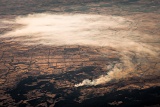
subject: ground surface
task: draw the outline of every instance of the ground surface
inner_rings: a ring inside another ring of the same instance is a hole
[[[0,83],[0,106],[5,107],[11,106],[28,107],[34,106],[41,107],[93,107],[113,107],[147,106],[160,107],[160,31],[160,2],[157,0],[88,0],[79,0],[78,2],[70,0],[46,0],[45,2],[41,0],[23,0],[25,1],[16,0],[8,2],[7,0],[0,0]]]

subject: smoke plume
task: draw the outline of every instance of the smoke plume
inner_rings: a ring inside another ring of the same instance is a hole
[[[122,70],[117,68],[116,66],[112,71],[109,71],[107,75],[103,75],[96,79],[92,80],[86,79],[81,82],[82,83],[76,84],[75,83],[75,87],[86,86],[84,85],[92,86],[93,85],[94,86],[106,83],[114,79],[119,79],[126,76],[126,73],[124,72],[122,72]]]
[[[149,39],[153,37],[145,33],[135,29],[134,20],[129,19],[125,17],[118,16],[104,15],[82,14],[55,14],[45,13],[41,14],[32,14],[25,16],[19,16],[12,20],[3,20],[3,23],[19,24],[24,26],[15,29],[4,34],[0,34],[0,38],[11,38],[7,41],[13,41],[21,43],[25,45],[35,45],[39,44],[56,46],[71,45],[79,45],[111,47],[115,49],[122,56],[121,59],[124,68],[120,68],[116,66],[110,71],[109,71],[107,75],[103,75],[96,79],[92,80],[85,79],[80,83],[75,85],[75,87],[86,85],[97,85],[106,83],[112,80],[117,80],[121,79],[126,78],[132,73],[136,75],[138,71],[135,71],[135,67],[130,58],[131,58],[129,53],[135,54],[138,59],[139,57],[139,61],[143,60],[144,55],[148,57],[157,57],[160,50],[158,46],[150,44],[143,41],[151,40]]]
[[[64,45],[79,45],[100,46],[109,46],[120,50],[123,49],[129,51],[127,50],[138,51],[142,51],[146,52],[153,53],[153,47],[147,44],[139,42],[139,38],[136,37],[139,36],[143,35],[142,40],[143,38],[145,39],[149,38],[149,35],[136,31],[132,29],[134,25],[131,25],[135,22],[134,21],[123,17],[118,16],[104,15],[80,14],[56,14],[44,13],[42,14],[32,14],[25,16],[19,16],[17,17],[13,20],[3,20],[2,22],[6,23],[17,24],[23,25],[23,26],[8,32],[4,34],[0,35],[0,38],[9,38],[11,37],[10,41],[16,41],[26,45],[34,45],[38,44],[49,45],[57,45],[55,46]]]

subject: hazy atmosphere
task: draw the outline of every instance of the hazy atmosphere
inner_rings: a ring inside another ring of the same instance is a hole
[[[0,45],[1,49],[0,56],[0,91],[1,95],[0,102],[0,106],[5,107],[9,106],[30,107],[36,106],[51,107],[86,107],[129,107],[142,107],[146,106],[153,107],[160,107],[160,81],[160,25],[160,8],[158,0],[106,0],[98,1],[94,0],[72,1],[63,0],[59,1],[53,0],[40,1],[34,0],[28,1],[24,0],[23,2],[18,0],[7,2],[7,0],[0,0]]]

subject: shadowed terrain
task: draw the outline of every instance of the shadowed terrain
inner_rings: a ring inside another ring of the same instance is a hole
[[[159,0],[77,0],[22,0],[14,0],[10,1],[6,0],[0,0],[0,85],[0,106],[5,107],[11,106],[28,107],[101,107],[136,107],[146,107],[151,106],[156,107],[160,107],[160,33],[159,31],[160,27],[160,4]]]

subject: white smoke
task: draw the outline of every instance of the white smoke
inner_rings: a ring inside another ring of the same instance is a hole
[[[109,71],[107,75],[103,75],[96,79],[92,80],[87,79],[78,84],[74,85],[77,87],[85,85],[97,85],[106,83],[112,80],[112,79],[116,80],[126,78],[129,74],[134,72],[134,64],[131,63],[130,57],[126,55],[130,52],[133,52],[140,57],[143,57],[143,54],[147,54],[153,56],[151,57],[155,57],[159,54],[156,52],[160,51],[159,47],[154,45],[148,44],[141,41],[146,41],[154,37],[134,29],[134,21],[129,19],[125,17],[106,15],[81,14],[56,14],[44,13],[42,14],[33,14],[25,16],[18,16],[15,20],[7,21],[3,20],[3,23],[19,24],[23,26],[8,32],[4,34],[0,35],[0,38],[9,38],[8,42],[11,41],[16,41],[25,45],[35,45],[39,44],[56,46],[73,45],[101,46],[111,47],[113,48],[122,55],[121,61],[123,61],[123,65],[129,65],[128,69],[124,69],[116,67],[111,71]]]
[[[102,75],[96,79],[91,80],[87,79],[84,80],[80,83],[74,85],[75,87],[88,86],[94,86],[102,84],[106,84],[112,81],[113,81],[113,80],[118,82],[120,80],[129,78],[134,77],[140,77],[140,79],[143,74],[144,77],[143,78],[149,74],[147,73],[152,73],[153,77],[155,75],[159,75],[159,71],[158,70],[156,71],[150,69],[149,71],[145,71],[144,73],[143,69],[141,70],[137,70],[136,67],[138,65],[134,64],[133,65],[132,59],[129,55],[128,57],[126,52],[125,55],[122,51],[123,55],[121,58],[120,57],[122,63],[117,63],[112,70],[107,73],[107,75]]]
[[[132,60],[131,57],[127,56],[127,53],[123,53],[122,51],[122,55],[120,59],[121,61],[121,63],[119,63],[115,64],[113,69],[109,71],[106,75],[102,75],[96,79],[92,80],[86,79],[81,82],[82,83],[75,84],[75,87],[85,86],[89,85],[87,86],[94,86],[102,84],[105,84],[113,80],[118,81],[122,79],[125,79],[133,76],[138,75],[141,73],[137,71],[136,72],[135,67],[136,65],[133,64],[131,60]]]
[[[135,42],[139,40],[140,39],[135,37],[143,35],[143,39],[149,38],[147,34],[141,34],[141,33],[132,29],[134,21],[123,17],[118,16],[104,15],[81,14],[56,14],[44,13],[42,14],[32,14],[25,16],[20,16],[18,17],[14,20],[3,20],[4,23],[18,24],[23,26],[4,34],[0,35],[0,38],[10,38],[10,41],[16,41],[26,45],[35,45],[39,44],[48,45],[57,45],[55,46],[64,45],[79,45],[100,46],[109,46],[120,50],[124,49],[125,50],[140,51],[144,51],[149,53],[153,53],[153,47],[144,43]]]
[[[82,83],[76,84],[75,83],[75,87],[85,86],[86,85],[90,86],[94,86],[107,83],[111,81],[112,80],[119,80],[125,78],[126,78],[129,73],[133,72],[133,70],[131,71],[123,71],[120,67],[119,69],[116,65],[113,69],[113,70],[110,71],[106,74],[108,75],[102,75],[98,78],[93,80],[86,79],[81,82]]]

